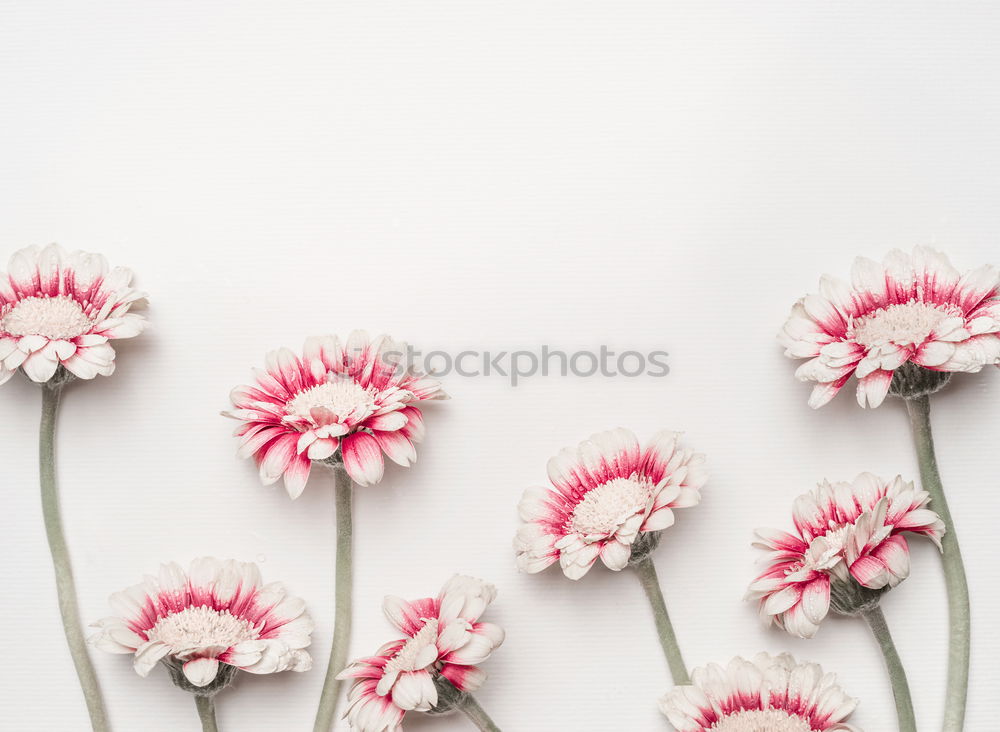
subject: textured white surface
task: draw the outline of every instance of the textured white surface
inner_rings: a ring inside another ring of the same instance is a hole
[[[623,424],[645,437],[662,426],[677,429],[709,457],[712,476],[700,507],[682,512],[657,553],[658,568],[687,661],[693,665],[768,648],[821,662],[863,701],[854,721],[869,732],[894,729],[893,707],[877,649],[860,622],[830,621],[811,642],[764,630],[741,596],[754,571],[750,534],[756,525],[790,526],[790,501],[820,478],[846,479],[863,470],[916,476],[905,416],[898,402],[863,413],[846,393],[816,414],[773,339],[790,305],[826,271],[845,276],[855,253],[879,257],[890,247],[936,242],[960,268],[1000,259],[999,10],[990,4],[761,2],[504,2],[291,3],[207,2],[3,3],[0,7],[0,257],[34,242],[97,250],[134,269],[151,298],[149,332],[120,348],[118,373],[67,392],[59,427],[59,474],[83,612],[89,621],[109,613],[105,598],[165,561],[207,554],[260,561],[266,580],[284,580],[317,616],[314,672],[243,680],[218,700],[223,730],[310,729],[332,628],[332,494],[320,476],[297,502],[259,484],[251,464],[236,461],[231,422],[218,416],[230,391],[273,346],[297,346],[311,333],[386,330],[425,349],[610,348],[670,351],[672,372],[667,378],[535,377],[512,389],[502,378],[449,378],[452,401],[431,405],[418,465],[357,494],[356,655],[393,636],[378,608],[383,594],[431,595],[454,570],[490,578],[501,590],[489,617],[509,630],[479,699],[505,730],[666,730],[654,702],[669,680],[636,579],[598,569],[576,584],[557,574],[518,576],[510,546],[521,489],[544,480],[547,457],[595,431]],[[85,715],[60,630],[36,488],[37,388],[18,377],[1,388],[0,423],[6,505],[2,533],[5,727],[83,731]],[[968,730],[993,729],[996,581],[1000,371],[955,380],[933,407],[941,466],[967,557],[976,629]],[[933,547],[913,540],[913,575],[883,603],[910,674],[921,729],[936,729],[942,706],[946,629],[943,583]],[[94,654],[116,730],[197,730],[194,704],[160,673],[141,680],[124,657]],[[413,719],[412,730],[472,729],[463,719]]]

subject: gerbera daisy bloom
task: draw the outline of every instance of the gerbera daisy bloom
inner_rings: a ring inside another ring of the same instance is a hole
[[[660,699],[660,708],[678,732],[821,732],[825,731],[858,732],[857,728],[845,723],[857,705],[857,700],[847,696],[837,682],[834,674],[825,674],[819,665],[812,663],[797,663],[788,653],[774,656],[762,652],[750,660],[737,656],[724,668],[714,663],[694,670],[691,684],[676,687]]]
[[[841,593],[853,591],[853,583],[872,591],[894,587],[909,575],[909,554],[904,532],[926,535],[939,546],[945,528],[937,513],[927,508],[929,495],[898,476],[888,482],[871,473],[861,473],[853,482],[821,483],[816,489],[797,498],[792,512],[798,534],[766,529],[758,530],[756,546],[767,551],[764,571],[750,586],[747,598],[758,601],[761,616],[800,637],[813,637],[830,608],[832,589]],[[844,605],[850,598],[834,597],[835,609],[852,611]],[[862,594],[877,603],[877,596]]]
[[[558,560],[565,575],[574,580],[584,576],[599,557],[608,568],[618,571],[626,567],[641,536],[663,531],[674,523],[674,509],[695,506],[700,500],[700,491],[706,480],[704,457],[678,445],[679,432],[661,431],[642,449],[632,431],[620,428],[594,435],[576,448],[566,448],[548,462],[548,473],[552,488],[527,488],[518,507],[523,522],[514,541],[519,569],[530,573],[539,572]]]
[[[103,255],[77,251],[68,253],[55,243],[42,248],[33,246],[16,252],[10,259],[6,274],[0,273],[0,383],[6,382],[19,367],[34,382],[47,383],[62,365],[73,376],[83,379],[112,375],[115,367],[115,351],[109,341],[133,337],[141,333],[146,323],[142,315],[129,311],[146,296],[131,286],[132,272],[120,266],[110,270]]]
[[[58,512],[59,503],[55,465],[55,425],[62,389],[72,378],[91,379],[99,375],[110,375],[115,369],[115,351],[109,341],[138,335],[146,325],[143,317],[131,311],[145,296],[131,287],[132,273],[123,267],[110,270],[104,256],[78,251],[66,253],[56,243],[43,248],[31,247],[18,251],[10,258],[7,274],[0,273],[0,384],[6,382],[18,368],[31,380],[43,385],[39,448],[41,493],[45,527],[51,552],[64,630],[94,731],[103,732],[109,728],[99,686],[84,640],[67,546]]]
[[[861,406],[879,407],[889,390],[895,372],[906,364],[935,372],[978,372],[984,365],[1000,363],[1000,272],[988,265],[962,275],[943,254],[927,247],[916,247],[910,255],[895,249],[879,264],[862,256],[855,260],[850,285],[828,275],[820,279],[820,293],[809,295],[797,302],[779,337],[789,358],[810,359],[795,372],[800,380],[816,382],[808,403],[815,409],[829,402],[854,374],[858,379],[857,398]],[[943,385],[943,379],[929,380],[937,386],[923,386],[925,394]]]
[[[363,486],[381,481],[384,467],[383,453],[399,465],[407,466],[416,459],[414,444],[423,437],[422,415],[416,403],[427,400],[447,398],[438,381],[401,366],[406,346],[382,335],[371,342],[363,331],[354,331],[343,346],[335,336],[307,338],[301,357],[286,348],[268,353],[264,370],[254,370],[256,385],[236,387],[230,394],[234,409],[222,413],[243,422],[234,433],[241,438],[240,457],[255,457],[263,483],[272,484],[282,477],[289,495],[295,499],[304,489],[313,461],[340,460],[353,481]]]
[[[383,608],[387,619],[407,637],[383,645],[374,656],[358,659],[340,674],[340,678],[354,680],[348,695],[349,704],[346,715],[352,728],[367,732],[398,731],[406,711],[439,712],[458,706],[468,713],[483,713],[476,707],[470,708],[468,693],[479,688],[487,676],[478,668],[504,640],[504,631],[497,625],[479,621],[480,616],[497,595],[494,587],[477,579],[457,575],[448,581],[437,597],[409,602],[397,597],[387,597]]]
[[[632,432],[621,428],[594,435],[575,449],[566,448],[548,462],[548,473],[552,488],[528,488],[519,504],[519,512],[524,523],[513,540],[520,570],[535,574],[559,560],[563,573],[573,581],[585,575],[598,558],[609,568],[616,571],[632,566],[649,598],[661,643],[675,683],[685,683],[688,677],[651,557],[662,531],[674,523],[674,509],[695,506],[700,500],[700,491],[707,479],[703,456],[678,445],[679,433],[662,430],[643,449]]]
[[[942,542],[942,560],[945,574],[949,612],[949,658],[944,727],[959,730],[963,725],[971,653],[969,591],[958,539],[937,465],[931,428],[929,396],[945,386],[954,372],[977,372],[990,363],[1000,366],[1000,272],[988,265],[963,274],[956,270],[944,255],[926,247],[916,247],[910,255],[894,249],[881,265],[861,257],[854,262],[851,286],[828,276],[820,280],[820,293],[804,297],[795,306],[779,337],[790,358],[808,359],[796,372],[800,380],[816,382],[808,403],[815,409],[829,402],[854,374],[858,378],[857,399],[862,406],[879,406],[888,392],[903,399],[910,419],[923,487],[928,491],[947,531]]]
[[[262,584],[258,567],[252,563],[203,558],[192,561],[188,573],[175,563],[163,564],[157,577],[147,576],[144,582],[112,595],[109,601],[117,614],[93,624],[101,630],[90,639],[97,648],[114,653],[133,654],[133,667],[140,676],[147,676],[159,661],[165,663],[178,686],[208,696],[228,684],[238,669],[257,674],[308,670],[313,665],[307,650],[314,625],[301,599],[288,595],[281,583]]]

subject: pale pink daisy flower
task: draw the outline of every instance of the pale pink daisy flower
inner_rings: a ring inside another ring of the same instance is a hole
[[[256,459],[262,481],[269,485],[283,477],[285,488],[292,498],[298,497],[304,489],[313,461],[340,460],[353,481],[362,486],[381,481],[384,468],[383,454],[404,467],[416,460],[414,443],[422,439],[424,429],[421,411],[415,404],[426,400],[447,398],[438,381],[401,365],[408,348],[384,335],[370,341],[364,332],[354,331],[344,345],[334,336],[307,338],[301,357],[285,348],[267,354],[265,370],[254,370],[256,385],[236,387],[230,394],[234,409],[222,413],[243,422],[234,433],[242,439],[238,455]]]
[[[440,712],[457,706],[466,712],[467,693],[479,689],[487,675],[476,665],[485,661],[504,640],[504,631],[497,625],[478,620],[497,594],[494,587],[477,579],[457,575],[446,583],[438,596],[410,602],[396,597],[386,597],[383,609],[390,622],[405,634],[405,638],[385,644],[373,656],[355,660],[338,677],[353,680],[348,696],[347,718],[352,728],[365,732],[380,732],[398,730],[407,711]]]
[[[308,670],[313,665],[307,650],[314,625],[301,599],[289,595],[280,582],[263,585],[258,567],[252,563],[203,558],[193,561],[187,573],[176,562],[162,565],[157,577],[147,576],[143,582],[111,596],[110,603],[117,614],[93,624],[101,629],[89,641],[104,651],[133,655],[133,667],[140,676],[147,676],[159,661],[168,667],[176,684],[197,694],[211,695],[229,683],[238,669],[257,674]]]
[[[837,682],[834,674],[824,673],[819,665],[812,663],[798,663],[788,654],[773,656],[763,652],[750,660],[737,656],[724,668],[714,663],[694,670],[691,684],[676,687],[660,699],[660,709],[678,732],[859,732],[858,728],[845,723],[857,706],[857,700],[847,696]]]
[[[888,482],[870,473],[862,473],[852,482],[822,483],[814,490],[797,498],[792,509],[797,534],[767,529],[758,529],[756,546],[768,552],[764,559],[765,569],[750,586],[746,598],[758,602],[761,616],[799,637],[812,637],[829,611],[832,601],[837,612],[853,615],[858,609],[852,604],[877,602],[877,595],[858,589],[879,590],[895,587],[910,574],[909,550],[903,532],[927,536],[939,546],[945,526],[936,513],[928,508],[929,495],[898,476]]]
[[[35,246],[16,251],[9,260],[7,274],[0,273],[0,383],[6,382],[19,367],[34,382],[47,383],[62,365],[72,376],[90,380],[99,375],[110,376],[115,368],[115,351],[109,341],[133,337],[141,333],[146,324],[144,317],[131,311],[146,295],[131,286],[133,272],[121,267],[110,269],[104,256],[80,251],[66,252],[56,243],[42,248]]]
[[[809,295],[797,302],[779,337],[790,358],[810,359],[795,371],[800,380],[816,382],[808,403],[815,409],[829,402],[853,375],[858,378],[857,397],[860,406],[879,407],[888,392],[897,368],[906,367],[897,378],[903,397],[940,389],[950,372],[977,372],[988,364],[1000,364],[1000,271],[988,265],[964,274],[955,269],[944,254],[925,247],[916,247],[910,255],[895,249],[879,264],[862,256],[855,260],[850,285],[828,275],[820,279],[820,293]],[[941,373],[938,379],[919,371],[916,367]],[[922,374],[913,386],[902,383]]]
[[[679,432],[661,431],[643,449],[632,431],[620,428],[594,435],[576,448],[566,448],[548,462],[548,473],[552,488],[534,487],[526,490],[518,508],[523,522],[514,540],[519,569],[530,573],[539,572],[558,560],[565,575],[574,580],[584,576],[599,557],[608,568],[616,571],[625,568],[637,550],[645,556],[655,543],[659,532],[674,524],[674,509],[696,506],[707,477],[704,465],[704,456],[678,444]]]

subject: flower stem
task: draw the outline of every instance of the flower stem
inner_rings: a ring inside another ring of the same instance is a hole
[[[67,545],[62,526],[55,470],[55,426],[62,387],[61,385],[42,385],[43,398],[39,437],[39,460],[42,509],[45,528],[54,568],[58,601],[66,638],[87,706],[93,730],[97,732],[106,732],[110,729],[97,678],[86,648]]]
[[[900,732],[916,732],[916,725],[909,687],[904,668],[893,641],[883,613],[880,607],[876,606],[862,614],[879,644],[883,655],[891,684],[896,707],[899,728]]]
[[[202,725],[203,732],[218,732],[218,728],[215,711],[214,696],[195,695],[195,702]]]
[[[946,697],[943,728],[944,732],[959,732],[963,729],[968,688],[971,622],[968,584],[954,523],[945,495],[935,456],[930,420],[930,403],[927,395],[905,400],[917,453],[922,486],[931,496],[930,508],[940,516],[946,528],[942,541],[942,560],[944,568],[949,610],[949,648]]]
[[[651,605],[660,641],[675,685],[686,685],[690,683],[689,676],[678,645],[677,638],[672,626],[651,556],[647,556],[632,565],[637,573]]]
[[[326,675],[314,725],[314,732],[328,732],[332,727],[336,712],[341,684],[337,676],[346,666],[350,636],[352,608],[352,507],[353,483],[342,465],[333,467],[335,478],[336,534],[335,616],[332,647]]]
[[[474,698],[471,694],[462,694],[462,700],[459,705],[461,709],[469,718],[474,723],[478,729],[484,732],[500,732],[500,729],[492,720]]]

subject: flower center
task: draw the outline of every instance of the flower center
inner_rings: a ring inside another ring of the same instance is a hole
[[[305,418],[309,418],[311,409],[318,407],[326,408],[339,417],[345,417],[356,412],[369,412],[373,409],[375,402],[374,390],[368,390],[348,378],[321,384],[301,392],[286,404],[286,408],[289,413]]]
[[[812,728],[808,720],[781,710],[740,710],[722,718],[709,728],[713,732],[809,732]]]
[[[229,648],[243,641],[255,639],[260,636],[258,630],[246,620],[233,616],[227,611],[217,611],[205,606],[189,607],[160,619],[147,633],[149,640],[157,640],[169,646],[176,651],[214,646]]]
[[[840,524],[830,519],[826,532],[822,536],[827,540],[831,551],[838,552],[843,549],[849,537],[852,526],[848,524]]]
[[[406,672],[419,670],[424,668],[437,658],[436,645],[438,634],[438,619],[431,618],[426,620],[424,626],[412,637],[407,641],[385,666],[385,675],[395,672]],[[434,657],[428,662],[428,655],[423,652],[431,646],[435,646]]]
[[[33,297],[22,299],[3,317],[0,326],[6,332],[16,336],[39,335],[52,339],[72,339],[89,331],[93,325],[78,302],[67,296]]]
[[[890,342],[901,345],[921,345],[941,322],[952,314],[946,307],[917,301],[907,303],[891,305],[854,320],[851,330],[852,338],[861,345],[870,346],[880,345]]]
[[[632,478],[616,478],[598,486],[588,492],[574,510],[570,522],[573,529],[582,534],[610,534],[632,516],[644,510],[651,496],[652,486],[648,481],[633,477]]]

